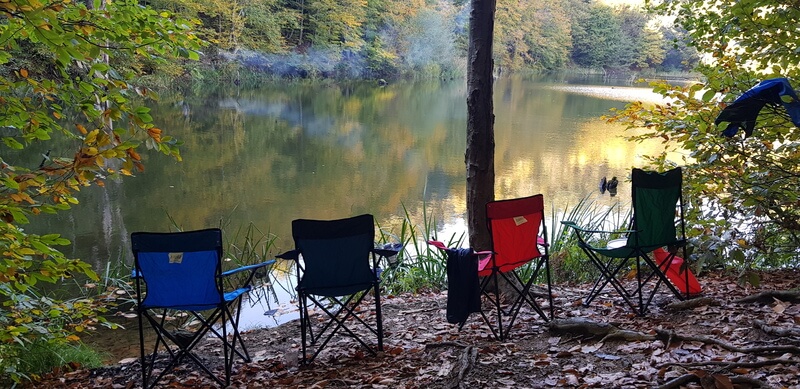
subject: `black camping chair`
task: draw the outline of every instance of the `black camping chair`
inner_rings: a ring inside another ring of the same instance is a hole
[[[250,359],[238,329],[238,324],[242,298],[252,288],[251,284],[256,276],[267,276],[274,260],[226,271],[222,271],[222,232],[218,228],[194,231],[168,233],[136,232],[131,235],[134,264],[133,274],[136,288],[143,387],[148,388],[156,386],[166,373],[187,358],[215,380],[221,386],[229,386],[233,361],[237,355],[248,363]],[[211,361],[205,361],[193,351],[200,341],[209,334],[219,339],[223,350],[223,378],[212,372]],[[144,319],[155,333],[155,342],[152,353],[145,354]],[[174,318],[185,312],[193,321],[192,326],[176,328]],[[242,273],[244,280],[239,287],[225,289],[231,281],[231,275]],[[157,359],[161,349],[167,361]]]
[[[302,363],[311,363],[334,336],[340,332],[350,336],[372,353],[383,350],[383,329],[380,300],[380,275],[379,262],[381,257],[387,258],[397,254],[398,250],[374,249],[374,216],[366,214],[349,218],[336,220],[314,220],[300,219],[292,221],[292,234],[296,248],[277,257],[297,261],[298,277],[297,293],[299,298],[302,350]],[[368,310],[364,312],[357,310],[369,292],[374,296],[375,318],[368,318]],[[356,332],[356,328],[365,329],[377,338],[377,349],[373,348]],[[310,306],[318,307],[326,316],[326,320],[316,325],[310,316]],[[308,346],[315,346],[313,354],[308,358]]]
[[[683,216],[682,185],[682,168],[675,168],[664,173],[633,169],[631,178],[633,215],[631,229],[624,231],[601,231],[584,229],[571,220],[561,222],[575,231],[579,245],[599,271],[600,275],[583,303],[588,306],[601,292],[605,286],[610,284],[638,316],[645,315],[652,300],[661,285],[666,285],[676,298],[682,300],[690,296],[693,288],[686,288],[686,295],[682,294],[674,284],[691,285],[688,268],[676,269],[687,266],[676,255],[679,249],[683,249],[683,258],[687,258],[686,251],[685,223]],[[625,286],[624,281],[635,270],[635,288]],[[667,275],[680,274],[684,281],[677,277],[673,280],[668,279]],[[609,239],[614,234],[626,234],[625,238]],[[668,255],[657,255],[664,252]]]

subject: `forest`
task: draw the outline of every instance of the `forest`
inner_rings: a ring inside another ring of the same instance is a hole
[[[204,50],[204,62],[223,72],[253,71],[289,78],[314,78],[318,77],[388,79],[415,77],[448,78],[464,76],[470,3],[463,0],[270,0],[255,2],[248,1],[150,0],[146,4],[155,9],[163,9],[198,23],[197,35],[210,43]],[[599,72],[641,73],[688,72],[697,62],[697,51],[685,44],[686,33],[678,27],[667,24],[640,8],[628,6],[613,7],[597,1],[575,0],[502,0],[497,2],[494,55],[497,72],[544,72],[575,68]],[[231,59],[237,60],[244,68],[229,69]]]

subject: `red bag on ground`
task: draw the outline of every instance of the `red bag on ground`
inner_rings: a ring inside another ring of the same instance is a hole
[[[685,270],[688,274],[688,287],[687,289],[686,274],[681,270],[684,260],[683,258],[675,256],[670,263],[663,263],[669,254],[664,248],[659,248],[653,251],[655,258],[661,269],[667,277],[682,293],[686,294],[688,288],[688,295],[696,295],[701,293],[701,287],[695,276],[687,267]]]

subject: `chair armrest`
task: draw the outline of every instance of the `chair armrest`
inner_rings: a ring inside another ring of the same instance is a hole
[[[244,266],[226,271],[221,273],[222,278],[223,277],[238,273],[244,271],[250,270],[251,271],[273,264],[277,261],[273,259],[273,260],[266,261],[262,263]]]
[[[276,255],[276,258],[291,260],[293,260],[297,261],[299,258],[299,251],[295,249],[295,250],[286,251],[286,252]]]
[[[561,221],[562,224],[568,227],[570,227],[578,231],[586,233],[606,233],[611,234],[630,233],[634,233],[638,231],[632,230],[619,230],[615,231],[597,230],[593,230],[585,229],[579,226],[573,221]]]

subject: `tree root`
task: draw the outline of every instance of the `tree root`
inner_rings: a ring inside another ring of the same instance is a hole
[[[800,329],[794,328],[787,328],[772,326],[767,325],[764,321],[758,320],[754,320],[753,323],[756,328],[768,334],[773,335],[779,337],[800,337]]]
[[[676,389],[685,386],[690,383],[698,383],[705,387],[727,387],[725,386],[716,386],[714,382],[715,379],[724,380],[727,378],[731,385],[739,385],[739,387],[758,388],[772,388],[770,385],[764,382],[750,377],[743,376],[725,377],[727,376],[715,375],[711,376],[706,373],[701,374],[697,373],[686,374],[671,380],[655,388],[658,389]],[[709,386],[703,385],[703,384],[709,381],[711,381]]]
[[[456,365],[451,372],[449,380],[444,386],[448,388],[458,388],[462,387],[462,382],[464,378],[469,372],[475,364],[477,357],[477,348],[473,346],[467,346],[461,354]]]
[[[785,302],[794,302],[792,303],[800,302],[800,291],[792,290],[786,290],[782,291],[764,291],[759,293],[735,300],[734,303],[773,303],[776,299]]]
[[[702,306],[720,306],[721,302],[716,299],[708,297],[703,297],[701,298],[697,298],[671,303],[665,306],[665,309],[672,311],[681,311],[696,308]]]
[[[716,345],[728,351],[750,354],[763,355],[789,353],[796,354],[800,354],[800,347],[793,345],[777,345],[767,346],[741,347],[713,338],[702,336],[691,336],[678,334],[672,331],[656,329],[657,338],[665,342],[668,347],[674,341],[679,341],[700,342],[706,344],[711,344]]]
[[[729,351],[748,354],[765,355],[789,353],[794,354],[800,354],[800,347],[793,345],[780,345],[745,347],[737,346],[711,337],[683,335],[668,330],[656,329],[654,334],[650,334],[621,329],[608,323],[598,323],[583,319],[561,319],[551,321],[548,325],[551,332],[573,333],[596,338],[602,338],[602,341],[620,339],[628,341],[643,341],[660,340],[664,342],[667,347],[674,342],[697,342],[715,345]]]

